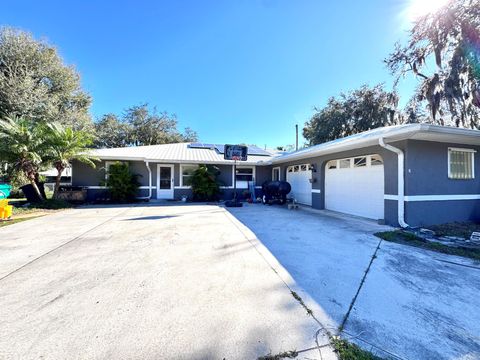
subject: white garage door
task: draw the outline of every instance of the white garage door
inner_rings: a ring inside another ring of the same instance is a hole
[[[304,164],[300,165],[289,166],[287,169],[287,180],[290,184],[292,189],[289,197],[295,198],[298,203],[307,205],[311,206],[312,202],[312,185],[310,181],[312,177],[312,166],[309,164]]]
[[[325,208],[331,210],[374,219],[384,219],[384,168],[382,158],[378,155],[363,156],[329,161],[326,165],[325,176]]]

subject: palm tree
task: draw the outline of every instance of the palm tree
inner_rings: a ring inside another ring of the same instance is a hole
[[[33,187],[40,200],[44,200],[37,185],[38,171],[43,159],[41,158],[45,148],[44,135],[45,127],[41,124],[36,123],[24,118],[13,117],[0,120],[0,159],[4,162],[11,165],[15,170],[23,172]]]
[[[96,166],[94,161],[98,159],[89,154],[89,147],[93,141],[93,136],[84,131],[75,131],[69,127],[64,127],[58,124],[53,123],[46,126],[45,139],[46,137],[46,149],[45,162],[52,164],[57,171],[54,193],[54,198],[58,197],[61,178],[63,171],[70,166],[72,160],[77,160],[93,167]]]

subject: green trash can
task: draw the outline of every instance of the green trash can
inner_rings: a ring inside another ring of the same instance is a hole
[[[4,199],[9,197],[11,190],[11,186],[7,184],[0,184],[0,199]]]

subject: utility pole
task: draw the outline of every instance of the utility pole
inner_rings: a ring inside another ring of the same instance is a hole
[[[295,148],[297,152],[298,150],[298,124],[295,125],[296,131],[296,146]]]

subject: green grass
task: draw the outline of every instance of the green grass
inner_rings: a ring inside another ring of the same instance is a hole
[[[49,210],[55,210],[71,208],[73,207],[73,205],[63,200],[47,199],[42,202],[38,203],[32,203],[29,207],[31,208]]]
[[[480,249],[473,249],[462,247],[453,247],[445,245],[439,243],[435,243],[427,241],[413,234],[407,233],[400,230],[395,231],[381,232],[374,234],[383,240],[426,249],[434,251],[445,254],[454,255],[469,258],[480,261]]]
[[[288,359],[293,359],[298,357],[298,352],[294,350],[292,351],[288,351],[284,352],[274,355],[268,355],[259,357],[257,360],[278,360],[285,359],[290,358]]]
[[[27,202],[22,200],[23,201],[10,200],[9,202],[13,207],[13,217],[46,212],[52,212],[56,210],[71,208],[74,206],[69,203],[61,200],[48,199],[40,203],[32,203],[26,206]]]
[[[462,237],[465,239],[469,239],[473,231],[474,232],[480,232],[480,224],[472,222],[455,222],[439,225],[429,226],[428,229],[433,230],[437,236],[451,236]]]
[[[0,228],[3,227],[17,223],[18,223],[36,218],[43,216],[44,215],[40,215],[38,216],[34,216],[22,218],[8,220],[4,220],[0,221]]]
[[[375,355],[368,351],[363,350],[358,346],[352,343],[342,339],[333,339],[332,343],[338,356],[340,360],[382,360],[382,358]]]

